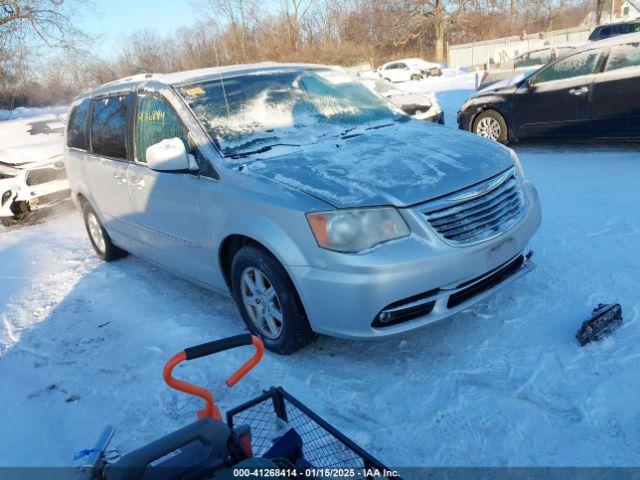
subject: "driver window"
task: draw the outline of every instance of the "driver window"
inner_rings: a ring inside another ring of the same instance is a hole
[[[600,50],[591,50],[573,55],[558,62],[540,73],[535,80],[536,84],[550,81],[559,80],[592,74],[600,56]]]
[[[532,66],[543,65],[547,63],[551,60],[551,50],[542,50],[530,54],[528,66]]]
[[[176,137],[181,139],[185,145],[185,147],[189,152],[189,144],[187,134],[180,120],[176,116],[171,108],[161,99],[153,95],[139,95],[137,102],[135,134],[135,160],[141,163],[146,163],[146,149],[150,146],[163,140]]]

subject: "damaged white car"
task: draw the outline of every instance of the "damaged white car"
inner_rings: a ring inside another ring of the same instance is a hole
[[[406,92],[383,80],[361,78],[361,83],[371,90],[382,96],[396,106],[403,110],[406,114],[415,118],[415,119],[427,121],[444,125],[444,114],[438,103],[434,94],[430,93],[426,93],[422,94]]]
[[[28,221],[36,210],[47,208],[69,199],[69,186],[63,160],[64,116],[50,114],[12,120],[2,121],[0,131],[0,220],[5,227]]]

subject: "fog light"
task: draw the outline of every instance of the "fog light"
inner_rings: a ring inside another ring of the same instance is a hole
[[[386,327],[409,321],[429,314],[431,313],[435,305],[435,301],[427,301],[394,308],[393,310],[380,312],[372,323],[372,327],[377,328]]]

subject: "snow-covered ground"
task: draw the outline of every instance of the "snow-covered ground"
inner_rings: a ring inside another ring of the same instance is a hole
[[[637,407],[640,390],[640,212],[640,146],[632,145],[566,143],[516,146],[528,177],[538,186],[543,209],[543,225],[531,243],[538,269],[464,313],[411,334],[380,341],[362,342],[324,338],[290,358],[267,354],[262,363],[232,390],[224,386],[224,380],[251,352],[239,349],[189,363],[178,375],[211,388],[223,409],[233,406],[271,385],[281,385],[391,466],[633,466],[640,460],[640,411]],[[106,423],[117,428],[113,446],[125,452],[192,421],[200,402],[163,386],[161,366],[173,353],[191,345],[243,332],[243,325],[232,301],[184,282],[146,262],[130,257],[107,265],[95,259],[78,213],[68,212],[31,227],[0,231],[0,412],[0,465],[68,465],[77,450],[91,447]],[[624,324],[604,341],[579,348],[573,334],[598,302],[620,302],[623,308]],[[449,126],[455,128],[455,113],[472,89],[472,74],[449,85],[446,78],[412,82],[402,88],[436,89]]]
[[[57,115],[65,115],[68,109],[68,106],[53,106],[49,107],[21,107],[11,110],[4,110],[0,109],[0,121],[20,119],[48,114]]]

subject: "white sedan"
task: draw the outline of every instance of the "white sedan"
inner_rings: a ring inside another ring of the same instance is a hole
[[[377,72],[380,77],[390,82],[403,82],[413,80],[417,80],[431,76],[440,76],[442,73],[440,64],[428,62],[418,58],[410,58],[386,63],[378,68]]]

